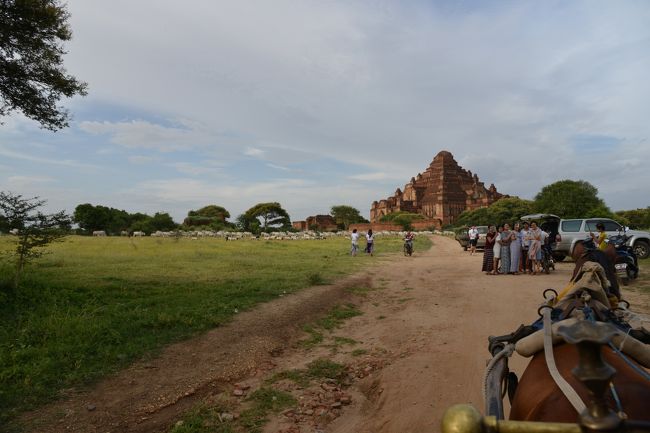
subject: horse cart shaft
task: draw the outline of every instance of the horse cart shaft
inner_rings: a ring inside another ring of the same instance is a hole
[[[489,416],[483,417],[472,405],[455,405],[448,409],[443,416],[441,433],[582,433],[581,427],[577,424],[515,421],[509,421],[499,420],[494,416]]]

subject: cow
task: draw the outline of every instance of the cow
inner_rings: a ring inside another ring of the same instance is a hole
[[[142,231],[134,231],[133,234],[134,237],[140,237],[145,236],[145,233]]]
[[[106,236],[106,232],[103,230],[92,231],[92,236]]]

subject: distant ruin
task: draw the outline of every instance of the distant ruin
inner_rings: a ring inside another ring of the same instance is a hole
[[[337,231],[338,227],[334,218],[330,215],[317,215],[308,217],[303,221],[294,221],[292,225],[294,229],[302,231],[310,230],[323,231]]]
[[[508,197],[499,193],[493,183],[486,189],[484,183],[479,181],[478,175],[459,166],[450,152],[441,150],[435,157],[427,169],[413,178],[405,185],[403,190],[398,188],[393,195],[383,200],[373,202],[371,207],[370,216],[371,223],[379,223],[382,216],[399,211],[422,214],[425,218],[429,225],[440,228],[444,225],[451,224],[463,211],[486,207],[503,197]]]

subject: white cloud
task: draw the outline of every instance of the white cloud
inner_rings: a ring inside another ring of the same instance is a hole
[[[263,150],[256,148],[248,148],[244,151],[244,155],[248,156],[257,157],[262,157],[266,154],[265,153]]]
[[[155,162],[159,160],[159,159],[153,156],[137,155],[131,155],[133,156],[128,156],[127,159],[130,163],[135,164],[145,164]]]
[[[69,159],[62,159],[50,158],[43,156],[35,156],[29,153],[14,150],[7,147],[3,147],[0,143],[0,156],[12,159],[23,160],[42,164],[55,165],[91,169],[100,168],[94,164],[86,163],[81,161]]]
[[[177,163],[172,163],[168,165],[174,168],[179,172],[183,174],[196,176],[198,175],[214,173],[218,170],[213,167],[207,167],[197,164],[185,162],[179,162]]]
[[[299,172],[302,170],[293,170],[290,168],[283,166],[282,166],[275,164],[270,163],[266,164],[268,167],[283,171],[290,171]]]
[[[35,186],[39,186],[43,184],[47,184],[52,183],[57,181],[51,177],[45,176],[28,176],[16,175],[14,176],[9,176],[6,180],[6,187],[10,190],[21,191]]]
[[[111,142],[132,149],[150,149],[165,152],[187,150],[210,143],[212,139],[210,135],[201,131],[175,127],[168,127],[141,120],[135,120],[127,122],[85,121],[79,124],[79,129],[91,134],[109,134]]]
[[[178,173],[198,178],[194,188],[210,188],[237,207],[245,201],[227,189],[240,190],[253,174],[242,171],[222,185],[211,184],[208,160],[226,169],[233,161],[247,156],[264,161],[277,170],[332,159],[349,164],[340,181],[320,185],[309,195],[307,185],[290,189],[304,201],[293,208],[320,208],[328,196],[337,204],[340,191],[358,207],[385,196],[427,167],[433,156],[442,149],[450,150],[462,165],[502,191],[530,198],[545,184],[563,178],[582,178],[598,186],[604,199],[614,208],[645,206],[650,173],[634,163],[650,159],[648,108],[650,93],[648,45],[650,10],[644,3],[596,1],[554,2],[468,2],[449,7],[447,2],[292,1],[250,2],[196,0],[190,8],[176,2],[69,0],[74,36],[66,62],[70,72],[89,82],[90,97],[72,101],[86,116],[79,126],[90,145],[104,136],[132,160],[162,152]],[[571,136],[600,135],[623,140],[617,149],[577,152],[571,146]],[[34,150],[7,148],[14,154],[0,154],[50,164],[87,163],[60,157],[50,160]],[[92,110],[102,104],[144,114],[135,119],[171,119],[160,124],[152,120],[125,120],[125,115]],[[180,183],[163,163],[156,174],[148,174],[150,181]],[[18,120],[3,127],[2,136],[13,141],[22,124]],[[286,172],[309,183],[311,172]],[[276,190],[273,199],[284,198],[284,189]],[[149,192],[174,190],[171,185],[153,190]],[[263,181],[251,183],[264,192]],[[247,193],[251,201],[264,194]],[[108,177],[96,181],[109,184]]]
[[[373,181],[391,179],[399,180],[404,178],[394,176],[384,172],[376,172],[372,173],[368,173],[360,174],[349,176],[349,179],[365,181]]]

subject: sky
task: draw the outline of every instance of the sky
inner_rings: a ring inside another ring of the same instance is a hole
[[[67,0],[73,38],[66,46],[65,64],[69,73],[88,83],[88,95],[61,102],[74,116],[69,128],[53,133],[19,114],[3,118],[0,127],[0,190],[48,199],[47,209],[72,211],[80,203],[100,204],[134,212],[169,212],[178,222],[191,210],[210,204],[222,205],[235,217],[258,202],[279,201],[294,220],[328,212],[332,205],[351,204],[368,217],[372,201],[385,198],[426,168],[441,149],[451,151],[458,163],[504,193],[531,200],[542,187],[560,179],[586,180],[598,188],[599,194],[614,211],[650,206],[650,3],[646,1],[363,1],[281,0],[267,1]]]

